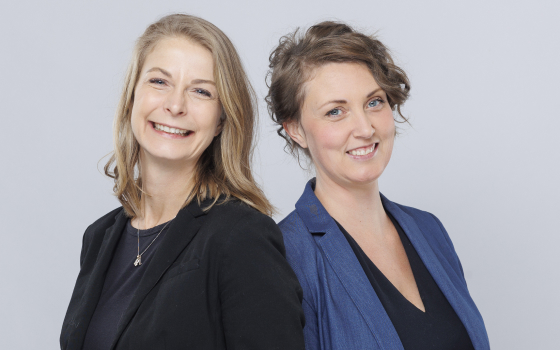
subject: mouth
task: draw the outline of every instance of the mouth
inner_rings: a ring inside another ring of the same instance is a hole
[[[152,125],[154,129],[170,135],[185,136],[187,136],[194,132],[193,131],[171,127],[166,125],[160,124],[153,122],[151,122]]]
[[[379,143],[374,143],[374,144],[363,147],[358,148],[345,152],[348,154],[354,156],[362,157],[363,156],[372,155],[377,148]]]

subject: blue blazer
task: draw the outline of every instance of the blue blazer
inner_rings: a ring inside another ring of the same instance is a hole
[[[297,275],[304,292],[303,305],[306,321],[304,332],[306,349],[383,349],[388,350],[403,349],[399,337],[386,312],[364,272],[351,247],[333,219],[328,213],[314,194],[313,187],[314,179],[307,183],[303,194],[296,204],[296,209],[279,224],[284,237],[288,261]],[[393,203],[381,195],[383,206],[397,221],[407,235],[428,270],[466,328],[475,349],[480,350],[491,349],[482,317],[468,291],[461,264],[446,230],[435,216],[427,212]]]

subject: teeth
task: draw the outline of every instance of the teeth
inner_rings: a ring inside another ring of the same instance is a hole
[[[172,128],[155,123],[154,124],[155,129],[166,132],[167,133],[183,135],[187,134],[187,132],[189,131],[180,129]]]
[[[372,147],[365,149],[361,148],[363,149],[349,151],[348,153],[355,156],[361,156],[366,155],[372,153],[375,147],[376,146],[372,146]]]

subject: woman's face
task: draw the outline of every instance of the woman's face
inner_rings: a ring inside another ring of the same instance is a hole
[[[131,115],[131,122],[133,133],[141,148],[143,157],[147,163],[160,162],[182,166],[195,165],[201,155],[221,129],[220,118],[222,111],[217,92],[213,70],[213,55],[204,47],[188,39],[175,37],[162,39],[147,56],[135,89],[134,100]]]
[[[293,122],[284,126],[292,138],[301,146],[309,149],[317,172],[317,181],[333,181],[344,188],[375,182],[387,166],[391,156],[395,134],[395,126],[392,111],[387,100],[386,93],[379,87],[371,73],[365,65],[354,63],[330,63],[315,69],[311,80],[305,83],[304,88],[305,98],[303,103],[300,122]]]

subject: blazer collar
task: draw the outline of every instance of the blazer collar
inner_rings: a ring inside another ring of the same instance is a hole
[[[392,323],[348,242],[332,218],[315,195],[314,192],[315,178],[307,183],[303,194],[296,204],[296,210],[310,233],[314,234],[317,245],[344,287],[348,295],[359,311],[371,332],[380,349],[393,350],[403,350],[400,340]]]
[[[128,325],[144,299],[158,282],[167,270],[190,243],[197,233],[202,225],[203,220],[198,220],[207,213],[200,208],[211,203],[211,201],[204,201],[200,207],[195,199],[188,206],[179,211],[176,217],[171,224],[163,240],[154,255],[144,274],[132,299],[120,322],[115,340],[112,345],[111,350],[115,348],[121,335]]]
[[[303,194],[296,203],[296,210],[306,226],[309,232],[313,234],[322,234],[326,233],[328,229],[334,227],[331,225],[336,225],[332,218],[325,209],[314,193],[314,190],[316,179],[314,178],[307,182]]]

